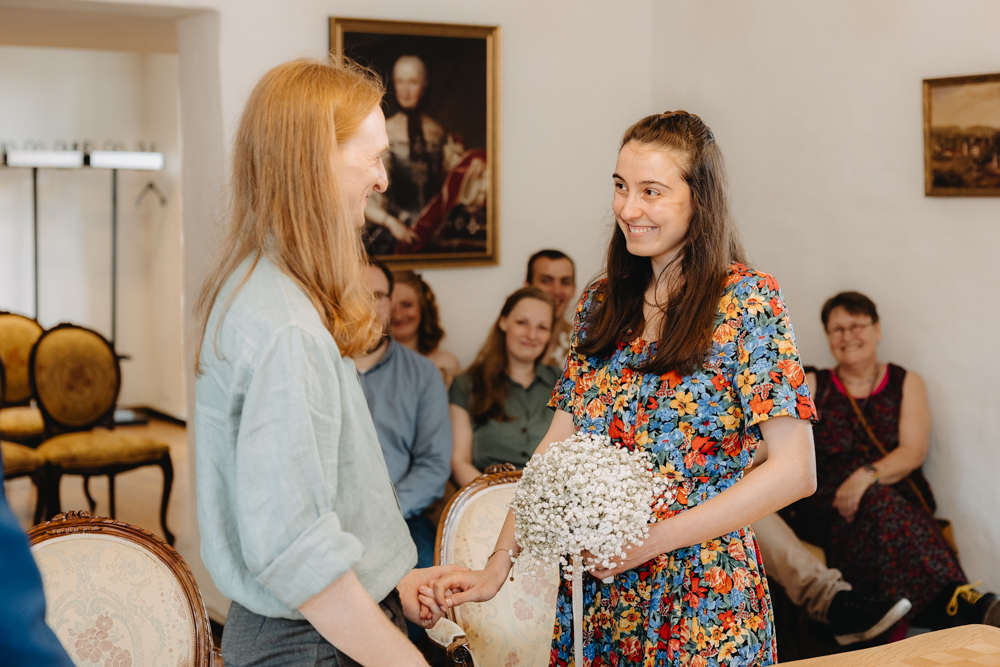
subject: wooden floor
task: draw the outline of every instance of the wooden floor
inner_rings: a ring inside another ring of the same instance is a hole
[[[198,551],[200,542],[194,498],[193,463],[190,459],[186,427],[154,419],[148,425],[116,427],[116,431],[158,439],[169,444],[174,471],[174,476],[166,523],[176,537],[175,547],[182,555],[194,574],[213,620],[223,623],[230,603],[215,588],[199,557]],[[116,475],[116,519],[143,527],[163,538],[159,517],[163,478],[161,469],[155,465]],[[8,501],[15,515],[26,530],[31,527],[35,505],[35,491],[30,480],[25,477],[5,482]],[[75,476],[63,476],[60,487],[62,510],[89,510],[83,490],[82,478]],[[93,513],[100,516],[109,516],[107,476],[91,478],[90,488],[97,505]]]

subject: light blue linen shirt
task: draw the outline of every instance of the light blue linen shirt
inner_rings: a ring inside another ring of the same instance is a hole
[[[195,439],[201,556],[220,592],[252,611],[268,617],[303,619],[298,607],[351,569],[375,601],[383,600],[416,562],[416,551],[400,511],[353,361],[345,360],[308,297],[295,282],[263,257],[224,313],[225,305],[252,264],[248,259],[227,279],[211,311],[200,358],[201,374],[196,382]]]

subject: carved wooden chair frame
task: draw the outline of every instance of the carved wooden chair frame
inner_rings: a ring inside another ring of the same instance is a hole
[[[456,527],[460,511],[483,489],[498,485],[515,483],[521,478],[521,472],[509,463],[489,465],[483,475],[477,478],[461,489],[452,497],[444,508],[437,532],[435,548],[435,565],[441,564],[444,557],[444,535],[453,531]],[[472,667],[473,662],[466,638],[462,636],[454,639],[449,646],[445,647],[449,660],[455,665]],[[445,616],[453,623],[457,623],[455,609],[448,609]]]
[[[221,651],[214,646],[208,614],[201,594],[191,570],[177,551],[158,536],[140,527],[108,518],[91,516],[87,511],[72,511],[58,515],[45,523],[34,526],[27,534],[32,547],[54,538],[72,534],[97,534],[113,536],[132,543],[150,552],[173,574],[183,591],[194,623],[193,652],[196,667],[222,667]]]

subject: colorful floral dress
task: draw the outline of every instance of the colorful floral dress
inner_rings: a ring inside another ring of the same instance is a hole
[[[616,443],[650,452],[668,484],[667,505],[653,519],[666,519],[721,493],[738,481],[752,461],[760,437],[759,422],[778,415],[810,419],[815,414],[779,286],[772,277],[735,263],[730,268],[715,320],[712,348],[703,367],[686,376],[671,372],[660,376],[634,371],[656,347],[629,333],[609,358],[586,357],[576,353],[578,338],[585,336],[588,316],[601,298],[602,282],[589,287],[578,306],[571,352],[549,406],[572,413],[577,430],[606,434]],[[667,553],[616,576],[610,585],[587,576],[584,581],[585,665],[595,667],[682,665],[741,667],[774,663],[776,652],[771,606],[758,547],[749,526],[713,540]],[[573,665],[571,583],[561,580],[550,665]]]

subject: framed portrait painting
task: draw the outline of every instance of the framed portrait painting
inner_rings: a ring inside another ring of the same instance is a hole
[[[371,194],[365,216],[364,241],[369,254],[398,268],[485,265],[499,262],[499,27],[330,18],[331,56],[348,58],[375,71],[383,80],[387,91],[383,105],[390,146],[384,158],[389,184],[386,192]]]
[[[1000,196],[1000,73],[994,74],[928,79],[923,80],[925,177],[925,194],[931,196]]]

